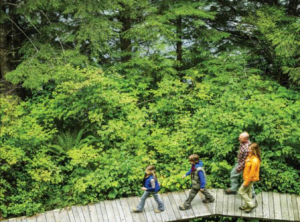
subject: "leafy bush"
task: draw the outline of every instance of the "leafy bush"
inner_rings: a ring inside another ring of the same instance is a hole
[[[4,217],[25,215],[74,204],[82,204],[120,197],[139,195],[144,169],[148,164],[156,165],[163,192],[189,188],[189,181],[180,178],[190,167],[186,157],[193,153],[198,153],[204,162],[208,176],[208,187],[223,188],[228,187],[230,171],[235,161],[238,148],[237,136],[243,131],[249,131],[252,141],[258,142],[262,148],[261,182],[257,183],[257,190],[286,192],[300,194],[300,181],[299,174],[300,156],[299,152],[300,118],[297,114],[300,107],[300,93],[283,87],[272,81],[255,75],[259,70],[247,68],[245,58],[238,54],[231,53],[214,58],[189,71],[189,83],[167,76],[158,83],[157,88],[144,92],[140,86],[128,85],[119,74],[105,74],[101,70],[90,67],[82,69],[69,66],[61,67],[60,75],[69,76],[56,83],[51,90],[32,91],[34,96],[26,101],[21,101],[15,97],[1,97],[1,123],[0,208]]]

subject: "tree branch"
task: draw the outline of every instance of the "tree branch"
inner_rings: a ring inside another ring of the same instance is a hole
[[[20,30],[31,43],[37,52],[39,52],[39,51],[36,46],[35,46],[33,42],[26,34],[12,19],[8,18],[16,27]]]

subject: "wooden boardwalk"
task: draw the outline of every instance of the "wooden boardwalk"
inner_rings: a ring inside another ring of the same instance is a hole
[[[300,221],[300,196],[267,192],[263,192],[257,195],[258,207],[249,214],[245,213],[238,209],[242,201],[239,195],[225,195],[223,189],[211,189],[210,192],[215,196],[215,202],[206,204],[202,203],[204,197],[200,192],[195,198],[192,203],[192,208],[186,211],[179,211],[178,206],[182,204],[188,196],[189,190],[179,192],[165,193],[161,195],[165,205],[165,211],[161,213],[154,213],[154,209],[156,209],[157,205],[153,197],[147,199],[145,209],[142,213],[132,213],[131,209],[135,207],[139,201],[139,197],[124,198],[113,200],[108,200],[97,203],[84,206],[73,206],[69,209],[55,210],[44,213],[31,217],[19,217],[1,221],[2,222],[143,222],[176,221],[180,221],[216,215],[249,218],[253,218],[276,221]]]

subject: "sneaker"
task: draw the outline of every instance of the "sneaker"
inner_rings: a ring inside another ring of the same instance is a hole
[[[255,206],[251,208],[248,208],[244,210],[246,213],[249,213],[258,206],[258,203],[256,199],[255,204]]]
[[[244,210],[248,209],[244,206],[239,207],[240,210]]]
[[[215,201],[215,199],[205,199],[201,202],[206,203],[210,203]]]
[[[234,191],[230,189],[226,189],[225,192],[225,193],[229,195],[232,194],[237,194],[237,191]]]
[[[164,210],[155,209],[154,212],[156,213],[160,213],[164,211]]]
[[[248,208],[244,210],[244,212],[249,213],[255,208]]]
[[[135,208],[131,210],[133,211],[131,212],[136,213],[141,213],[143,211],[138,210]]]
[[[182,204],[180,207],[179,205],[179,210],[187,210],[191,208],[189,207],[184,207]]]

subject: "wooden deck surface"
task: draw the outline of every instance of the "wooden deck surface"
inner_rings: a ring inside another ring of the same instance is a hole
[[[237,195],[225,195],[224,190],[220,189],[210,189],[210,191],[215,198],[215,202],[206,204],[203,203],[204,196],[200,193],[196,196],[192,203],[192,208],[182,212],[178,208],[185,200],[189,194],[189,190],[178,192],[163,193],[161,197],[165,205],[165,211],[158,213],[154,213],[154,209],[157,209],[157,204],[153,197],[148,198],[146,202],[144,211],[141,213],[132,213],[132,208],[136,207],[139,201],[139,197],[124,198],[113,200],[108,200],[97,203],[84,206],[73,206],[68,209],[55,210],[46,212],[32,217],[22,217],[3,220],[0,222],[143,222],[176,221],[181,221],[203,217],[211,216],[215,215],[261,219],[275,221],[300,221],[300,196],[267,192],[263,192],[257,195],[258,207],[248,214],[238,209],[242,202],[241,198]]]

